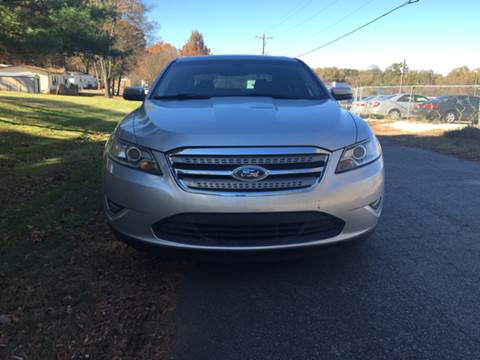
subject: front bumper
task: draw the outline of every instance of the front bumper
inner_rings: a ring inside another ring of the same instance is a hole
[[[304,191],[263,195],[243,196],[192,193],[181,189],[176,182],[163,155],[156,154],[164,175],[160,176],[146,173],[123,166],[106,157],[103,168],[105,203],[109,200],[125,208],[115,213],[105,206],[108,222],[117,234],[147,244],[177,248],[207,250],[227,250],[232,251],[298,248],[344,241],[360,237],[372,231],[377,224],[383,204],[375,209],[370,205],[383,198],[384,178],[383,159],[381,158],[370,164],[341,174],[335,174],[335,167],[343,151],[332,152],[320,184]],[[320,212],[336,217],[344,222],[341,232],[331,237],[304,241],[294,241],[280,245],[250,244],[243,246],[237,243],[232,246],[180,242],[159,238],[152,227],[162,220],[179,214],[198,213],[274,213],[276,212]]]

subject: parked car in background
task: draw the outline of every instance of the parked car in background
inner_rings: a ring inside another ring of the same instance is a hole
[[[350,100],[340,101],[339,100],[339,105],[346,110],[350,110],[352,106],[353,101],[351,98]]]
[[[393,120],[399,120],[413,114],[414,110],[416,104],[420,104],[430,101],[427,97],[420,95],[412,94],[414,95],[406,94],[396,94],[392,95],[387,95],[381,96],[371,101],[369,108],[369,115],[373,117],[387,117]]]
[[[372,96],[367,96],[360,99],[361,100],[355,101],[353,102],[350,108],[350,111],[362,117],[368,117],[369,113],[368,114],[368,109],[369,101],[377,96],[373,95],[370,95]]]
[[[480,98],[478,97],[461,95],[462,96],[441,96],[421,104],[417,104],[415,107],[415,114],[426,118],[430,120],[438,119],[449,123],[453,123],[459,121],[466,121],[476,123],[479,121],[479,114]]]

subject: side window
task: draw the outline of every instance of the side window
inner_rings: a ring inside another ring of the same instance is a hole
[[[428,98],[424,97],[426,96],[421,96],[417,95],[415,97],[415,102],[421,103],[429,101]]]
[[[396,101],[401,102],[410,102],[410,95],[405,95],[401,97]]]
[[[468,96],[468,101],[469,105],[470,105],[474,107],[478,107],[479,105],[479,98],[477,97],[470,96],[469,98]]]
[[[480,105],[480,98],[478,97],[470,97],[470,103],[475,107],[479,107]]]

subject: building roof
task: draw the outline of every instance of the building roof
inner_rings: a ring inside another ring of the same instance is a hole
[[[54,68],[43,68],[35,66],[29,65],[14,65],[16,66],[11,66],[3,68],[0,68],[0,72],[12,72],[16,69],[19,69],[18,73],[19,72],[25,72],[20,70],[22,69],[26,69],[30,70],[27,72],[46,74],[63,74],[65,73],[64,69]]]
[[[35,73],[27,72],[0,72],[0,77],[23,77],[34,78],[39,76]]]

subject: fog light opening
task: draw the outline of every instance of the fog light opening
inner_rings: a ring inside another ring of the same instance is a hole
[[[107,204],[108,208],[112,213],[116,214],[126,208],[114,202],[108,198],[107,199]]]
[[[379,198],[379,199],[374,202],[368,205],[373,209],[376,210],[378,210],[381,205],[382,201],[382,197]]]

